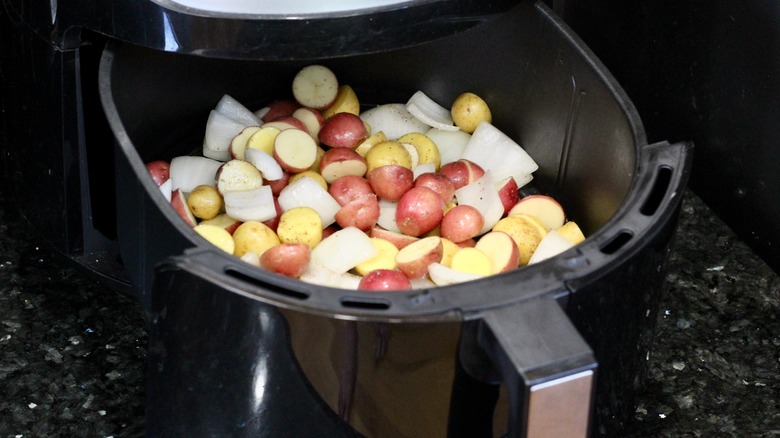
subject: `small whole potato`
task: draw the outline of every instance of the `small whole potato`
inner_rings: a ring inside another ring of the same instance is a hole
[[[323,226],[321,218],[315,210],[309,207],[302,206],[292,208],[286,211],[281,216],[277,228],[277,233],[279,238],[282,243],[303,243],[313,248],[319,244],[322,239]]]
[[[365,158],[367,162],[367,174],[377,168],[388,165],[399,165],[411,169],[412,167],[412,160],[409,152],[402,144],[396,141],[387,140],[374,145],[366,154]]]
[[[223,199],[215,187],[208,185],[199,185],[190,193],[187,199],[187,203],[188,207],[194,216],[200,219],[207,220],[216,217],[221,211],[223,207]]]
[[[253,252],[261,256],[268,249],[281,243],[276,233],[269,226],[257,221],[247,221],[238,226],[233,234],[234,245],[234,255],[240,258],[248,252]]]
[[[474,93],[467,92],[458,96],[453,103],[451,110],[451,115],[454,123],[463,131],[469,133],[473,133],[478,125],[483,121],[492,122],[492,115],[489,107],[483,99]]]

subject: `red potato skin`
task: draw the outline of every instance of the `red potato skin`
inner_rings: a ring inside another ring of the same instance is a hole
[[[460,160],[448,163],[442,166],[439,170],[439,172],[449,177],[453,182],[455,184],[456,190],[482,177],[485,173],[483,168],[470,160],[460,159]]]
[[[153,180],[158,187],[165,183],[169,179],[170,175],[170,165],[168,162],[161,160],[155,160],[157,161],[152,161],[146,164],[146,168],[150,175]]]
[[[271,187],[272,193],[274,196],[278,196],[281,191],[289,184],[289,180],[292,175],[290,172],[284,171],[282,177],[278,180],[271,181],[267,180],[264,180],[264,185],[267,185]]]
[[[260,256],[260,266],[273,272],[293,278],[299,278],[306,270],[311,258],[311,250],[308,245],[300,243],[293,244],[289,243],[285,243],[271,247]]]
[[[414,187],[409,190],[399,199],[396,211],[396,222],[399,229],[402,233],[412,236],[420,236],[432,230],[438,226],[443,218],[444,208],[445,204],[439,195],[432,190],[425,187]]]
[[[451,201],[454,196],[456,190],[455,183],[447,176],[439,172],[430,172],[418,176],[414,183],[414,187],[426,187],[439,194],[445,203]]]
[[[395,164],[378,167],[369,172],[367,176],[368,181],[376,194],[380,198],[392,201],[398,201],[401,197],[405,193],[414,186],[414,175],[412,170],[400,165]]]
[[[336,213],[335,218],[337,224],[343,228],[353,226],[363,231],[367,231],[375,226],[380,214],[380,207],[376,195],[372,194],[358,197],[352,200],[345,205]]]
[[[186,202],[186,199],[183,193],[179,188],[173,191],[171,198],[171,204],[174,209],[177,213],[185,222],[188,226],[193,227],[197,226],[197,221],[194,216],[191,212]]]
[[[295,110],[302,106],[295,100],[276,100],[268,104],[269,110],[262,118],[262,122],[268,122],[280,117],[291,116]]]
[[[328,188],[329,193],[342,207],[360,196],[371,195],[375,194],[372,187],[366,178],[355,175],[345,175],[333,181]]]
[[[503,214],[505,217],[518,201],[519,193],[519,188],[514,178],[510,177],[500,183],[498,189],[498,193],[505,211]]]
[[[399,250],[412,243],[420,239],[418,237],[414,237],[381,228],[377,224],[368,231],[370,237],[378,237],[389,241],[395,245]]]
[[[327,180],[332,177],[333,169],[328,170],[328,167],[337,163],[351,162],[363,164],[361,166],[357,166],[363,170],[358,176],[363,176],[367,167],[365,158],[353,150],[348,148],[333,148],[326,151],[322,157],[320,163],[320,173]]]
[[[408,278],[401,272],[397,270],[383,269],[379,269],[370,272],[361,279],[358,288],[363,290],[376,291],[410,290],[412,286]]]
[[[464,242],[477,236],[484,223],[484,219],[481,213],[475,207],[468,205],[458,205],[447,211],[442,220],[440,229],[442,236],[456,243]]]
[[[368,137],[368,132],[362,120],[354,114],[345,112],[343,113],[337,113],[326,119],[322,125],[318,134],[320,142],[332,148],[355,148]]]
[[[476,246],[476,242],[475,239],[471,238],[472,239],[467,239],[467,240],[456,243],[456,245],[462,248],[472,248]]]

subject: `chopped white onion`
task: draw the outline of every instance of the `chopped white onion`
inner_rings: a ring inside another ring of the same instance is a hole
[[[298,279],[304,282],[317,285],[344,289],[357,290],[362,277],[347,272],[343,273],[337,273],[319,265],[318,263],[310,262],[306,271]]]
[[[378,204],[379,202],[380,213],[377,222],[378,225],[387,230],[395,232],[400,232],[396,222],[396,212],[398,203],[397,202],[384,199],[379,199]]]
[[[173,158],[170,163],[170,170],[171,190],[181,189],[184,192],[190,192],[199,185],[205,185],[216,186],[216,172],[223,163],[219,161],[204,157],[196,156],[179,156]]]
[[[453,124],[450,110],[443,107],[429,97],[423,91],[417,91],[409,100],[406,105],[407,110],[416,118],[427,125],[436,128],[449,131],[456,131],[460,129]]]
[[[266,185],[247,190],[234,190],[223,193],[226,213],[231,217],[240,221],[266,221],[274,218],[277,214],[271,187]]]
[[[464,150],[472,135],[461,130],[455,131],[449,131],[433,128],[428,131],[425,135],[433,141],[437,146],[440,153],[442,165],[456,161],[461,158]]]
[[[435,163],[431,162],[419,164],[413,168],[413,178],[416,179],[420,175],[427,173],[435,173],[436,169]]]
[[[433,263],[428,266],[429,276],[434,284],[441,286],[450,285],[483,278],[481,275],[454,270],[439,263]]]
[[[418,132],[423,133],[429,130],[429,126],[421,122],[410,113],[402,103],[380,105],[362,112],[361,111],[360,118],[369,125],[373,134],[382,130],[389,140],[393,140],[397,139],[403,135],[412,132]]]
[[[554,230],[551,230],[543,237],[536,249],[531,256],[528,263],[530,265],[547,259],[559,254],[573,247],[574,243],[564,237]]]
[[[354,226],[350,226],[337,231],[320,242],[312,251],[311,258],[311,262],[319,265],[329,270],[338,274],[345,273],[359,264],[373,258],[378,254],[378,250],[373,244],[367,234]]]
[[[245,151],[245,159],[252,164],[259,170],[261,171],[263,178],[269,181],[275,181],[281,179],[284,174],[283,170],[277,161],[270,155],[262,150],[251,148],[247,148]]]
[[[412,279],[409,280],[413,289],[425,289],[437,286],[436,284],[427,277],[422,278]]]
[[[480,165],[483,169],[491,171],[495,182],[498,182],[509,176],[514,177],[518,185],[530,174],[538,169],[538,165],[526,151],[516,142],[493,125],[487,122],[481,122],[472,135],[461,157]]]
[[[311,178],[307,177],[303,177],[287,185],[280,193],[278,197],[278,201],[283,211],[296,207],[305,206],[314,209],[320,216],[322,220],[322,226],[327,227],[335,222],[335,216],[341,207],[335,199],[317,182]]]
[[[205,157],[221,161],[226,161],[231,158],[229,149],[232,139],[242,131],[247,125],[240,123],[215,110],[212,110],[207,121],[202,152]]]
[[[470,205],[474,207],[483,214],[484,225],[479,234],[483,234],[490,230],[503,216],[504,208],[497,189],[490,171],[488,169],[482,177],[456,190],[455,195],[458,205]]]
[[[166,200],[166,201],[170,203],[171,199],[172,191],[172,181],[169,177],[169,179],[159,186],[160,191],[163,195],[163,196]]]
[[[265,115],[269,113],[271,108],[268,106],[266,106],[254,112],[254,115],[262,120],[262,119]]]
[[[262,124],[261,119],[245,106],[229,95],[225,94],[218,103],[215,108],[216,111],[239,123],[248,126],[258,126]]]

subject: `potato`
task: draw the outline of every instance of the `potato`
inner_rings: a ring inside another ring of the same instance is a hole
[[[393,201],[399,200],[404,193],[413,187],[414,183],[414,177],[412,169],[396,164],[390,164],[373,169],[367,176],[368,181],[376,195],[381,198],[386,200]]]
[[[272,120],[285,116],[291,116],[295,110],[302,106],[297,101],[284,99],[285,100],[275,100],[268,105],[268,110],[262,117],[262,122],[269,122]]]
[[[170,176],[170,165],[168,162],[161,160],[157,160],[146,163],[146,168],[156,185],[159,186],[166,182]]]
[[[443,247],[443,252],[442,259],[440,263],[448,268],[451,267],[451,262],[452,258],[457,251],[461,248],[456,244],[450,240],[446,238],[441,238],[442,243]],[[514,242],[511,243],[514,245]]]
[[[451,109],[451,113],[453,121],[462,131],[469,133],[473,133],[478,125],[483,121],[492,122],[492,117],[490,109],[486,102],[482,98],[475,94],[470,92],[466,92],[458,96],[453,103]]]
[[[398,141],[402,143],[408,143],[414,146],[418,154],[418,164],[429,163],[433,163],[437,171],[441,164],[441,156],[437,145],[427,136],[421,133],[412,132],[404,135],[398,138]]]
[[[405,290],[413,289],[410,281],[402,272],[391,269],[379,269],[369,273],[362,278],[358,286],[358,289],[378,291]]]
[[[365,157],[367,162],[367,174],[377,168],[388,165],[396,164],[407,168],[412,169],[411,161],[411,157],[409,153],[401,143],[394,141],[384,141],[375,145],[367,152]]]
[[[354,175],[345,175],[333,181],[327,189],[329,194],[343,207],[348,203],[360,196],[369,195],[374,195],[375,193],[368,180],[360,176]]]
[[[308,245],[301,243],[282,243],[266,250],[259,258],[259,265],[264,268],[279,274],[294,278],[300,277],[306,270],[311,259],[311,249]]]
[[[234,255],[240,258],[245,254],[250,251],[260,255],[268,249],[281,243],[276,233],[269,227],[261,222],[255,221],[247,221],[238,226],[233,234],[233,239],[235,244]]]
[[[527,264],[538,245],[546,233],[545,227],[533,221],[529,220],[527,216],[521,215],[515,216],[509,216],[502,219],[493,227],[492,231],[502,231],[510,235],[515,242],[520,253],[518,263],[521,267]]]
[[[200,219],[207,220],[212,219],[220,213],[223,207],[223,199],[215,187],[207,185],[199,185],[191,192],[187,198],[187,205],[194,216]]]
[[[455,185],[456,190],[461,188],[479,179],[485,174],[485,170],[477,164],[469,160],[461,159],[456,161],[446,164],[440,168],[439,172],[452,180]]]
[[[367,166],[366,159],[353,150],[345,147],[337,147],[327,150],[321,159],[320,168],[320,173],[327,183],[331,183],[342,176],[349,175],[353,175],[362,176],[366,174]]]
[[[385,239],[375,237],[370,239],[373,246],[377,248],[378,254],[373,258],[359,264],[355,267],[355,271],[359,274],[364,276],[373,271],[380,270],[390,270],[398,268],[395,258],[399,250],[393,243]]]
[[[439,195],[435,192],[425,187],[414,187],[409,190],[399,199],[396,211],[396,223],[400,231],[404,234],[412,236],[420,236],[434,229],[440,223],[444,213],[444,203]]]
[[[367,138],[360,144],[354,150],[360,154],[360,155],[365,157],[367,153],[373,146],[377,144],[389,140],[383,131],[379,131],[374,133]]]
[[[321,174],[312,170],[307,170],[305,171],[291,175],[289,179],[288,184],[292,183],[301,178],[306,177],[310,178],[317,182],[323,189],[328,190],[328,184],[325,180]]]
[[[333,103],[325,109],[324,109],[322,113],[325,118],[331,117],[333,114],[344,112],[356,115],[360,115],[360,102],[355,92],[351,86],[347,85],[340,85],[335,99]]]
[[[320,142],[331,147],[341,147],[353,149],[360,145],[369,135],[366,126],[363,122],[357,115],[346,112],[342,112],[333,115],[325,120],[319,131],[317,136]]]
[[[286,211],[281,215],[277,229],[278,236],[281,243],[302,243],[314,248],[321,241],[323,226],[321,217],[315,210],[309,207],[302,206],[292,208]]]
[[[321,110],[326,108],[334,102],[338,93],[338,81],[336,75],[327,67],[320,65],[308,65],[300,70],[293,79],[292,86],[293,95],[295,99],[300,105]]]
[[[443,249],[441,238],[433,236],[421,239],[402,248],[396,255],[396,261],[399,270],[405,274],[410,279],[416,279],[426,277],[428,270],[428,266],[432,263],[438,263],[442,261]]]
[[[380,213],[380,207],[376,195],[371,194],[357,197],[341,207],[335,215],[335,219],[338,225],[344,228],[352,226],[366,232],[377,223]]]
[[[577,224],[573,221],[569,221],[556,230],[560,235],[569,240],[574,244],[578,244],[585,240],[585,236]]]
[[[482,214],[474,207],[470,205],[458,205],[448,210],[444,215],[440,227],[442,237],[449,239],[456,243],[462,242],[471,239],[478,235],[483,226],[484,222]]]
[[[491,275],[493,270],[491,261],[488,256],[477,249],[472,247],[466,247],[458,250],[453,256],[451,262],[451,269],[461,272],[484,276]]]
[[[439,172],[428,172],[420,175],[415,179],[414,184],[415,187],[426,187],[439,194],[444,202],[448,203],[452,200],[456,190],[455,184],[451,178]]]
[[[476,242],[475,248],[486,254],[491,261],[493,274],[509,271],[518,267],[520,256],[519,250],[512,237],[506,233],[499,231],[491,231],[480,237],[479,241]]]
[[[199,235],[205,238],[208,242],[229,254],[234,254],[235,244],[234,239],[226,229],[216,225],[200,224],[193,228]]]

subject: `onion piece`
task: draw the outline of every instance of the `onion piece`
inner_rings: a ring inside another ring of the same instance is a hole
[[[341,274],[345,273],[359,264],[375,257],[378,253],[378,249],[375,247],[367,234],[354,226],[350,226],[335,232],[323,240],[312,250],[311,259],[311,263],[321,266],[337,274]]]
[[[435,163],[431,162],[419,164],[413,168],[413,179],[416,180],[418,176],[427,173],[432,173],[436,172],[436,167]]]
[[[361,112],[360,117],[363,121],[369,125],[373,134],[382,130],[389,140],[394,140],[410,132],[425,132],[429,130],[429,126],[421,122],[410,113],[406,108],[405,104],[399,103],[393,103],[378,106]]]
[[[423,91],[416,91],[409,100],[406,105],[407,110],[416,118],[428,126],[448,131],[456,131],[460,129],[455,126],[452,119],[450,110],[443,107],[429,97]]]
[[[400,232],[396,222],[396,213],[398,202],[384,199],[379,199],[378,204],[379,202],[380,214],[376,224],[387,230],[395,232]]]
[[[409,280],[412,286],[412,289],[424,289],[431,288],[436,286],[436,284],[428,278],[422,277],[424,278],[412,279]]]
[[[472,135],[463,131],[449,131],[433,128],[424,134],[433,141],[437,146],[439,150],[441,158],[441,165],[456,161],[460,159]]]
[[[242,131],[248,125],[238,122],[215,110],[212,110],[207,121],[202,152],[205,157],[221,161],[227,161],[231,158],[230,153],[230,146],[232,139]]]
[[[471,273],[467,273],[449,268],[439,263],[433,263],[428,266],[428,274],[433,283],[439,286],[445,286],[483,278],[483,276]]]
[[[248,221],[258,221],[263,222],[275,218],[277,213],[271,188],[270,186],[266,185],[247,190],[237,190],[227,191],[223,193],[226,214],[235,219],[243,222]]]
[[[160,191],[163,195],[167,202],[171,202],[172,190],[172,181],[169,177],[169,179],[159,186]]]
[[[531,174],[538,169],[538,165],[533,159],[521,146],[500,130],[488,122],[481,122],[477,127],[462,154],[461,158],[470,160],[481,166],[483,169],[492,171],[494,182],[498,182],[509,176],[514,177],[519,187],[522,180],[527,179],[527,175]]]
[[[246,126],[258,126],[262,124],[262,120],[250,110],[231,96],[225,94],[216,105],[215,110],[233,120]]]
[[[528,265],[534,264],[555,256],[573,247],[575,244],[554,230],[551,230],[544,236],[531,256],[528,262]]]
[[[276,181],[282,178],[285,173],[277,161],[270,154],[258,149],[249,148],[245,150],[245,159],[256,167],[262,174],[264,179],[271,181]]]
[[[170,163],[170,177],[172,190],[180,189],[184,192],[190,192],[199,185],[205,185],[216,186],[216,172],[222,164],[222,162],[209,158],[197,156],[179,156],[172,159]]]
[[[269,113],[271,109],[270,106],[266,106],[254,112],[254,115],[262,120],[265,115]]]
[[[328,269],[316,263],[310,262],[305,272],[298,279],[304,282],[324,286],[344,289],[357,290],[362,277],[347,272],[339,274]]]
[[[455,192],[455,196],[459,205],[470,205],[474,207],[483,214],[484,224],[478,235],[483,234],[492,229],[495,224],[503,217],[504,208],[492,175],[488,169],[482,177],[462,187]]]
[[[321,216],[323,228],[335,223],[335,216],[341,207],[338,203],[320,184],[310,177],[303,177],[287,185],[280,193],[278,197],[278,201],[283,211],[286,211],[294,207],[305,206],[312,208]]]

